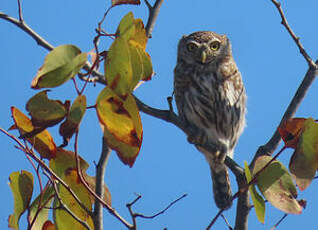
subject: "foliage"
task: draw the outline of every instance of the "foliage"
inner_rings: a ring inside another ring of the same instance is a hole
[[[97,186],[96,177],[87,174],[88,164],[77,151],[77,137],[82,119],[85,115],[87,109],[95,109],[97,117],[102,129],[107,145],[117,152],[119,159],[131,168],[139,154],[143,138],[143,130],[136,99],[132,93],[142,82],[150,80],[153,74],[151,59],[145,48],[148,40],[142,19],[135,19],[133,13],[129,12],[121,20],[114,34],[98,31],[98,36],[110,37],[114,39],[108,50],[94,54],[93,63],[89,63],[91,67],[86,74],[79,72],[88,65],[87,54],[74,45],[67,44],[56,47],[46,56],[43,64],[30,84],[32,89],[44,89],[27,100],[26,107],[29,117],[12,105],[11,112],[14,124],[8,130],[18,130],[21,139],[25,140],[25,146],[17,140],[18,146],[26,155],[35,169],[40,186],[40,194],[33,194],[34,186],[34,179],[31,173],[23,170],[11,173],[9,177],[9,185],[12,191],[14,202],[14,210],[8,219],[8,226],[12,229],[19,229],[20,216],[26,212],[29,229],[53,230],[58,229],[94,229],[94,219],[93,208],[96,203],[100,202],[129,229],[133,229],[120,218],[111,207],[111,195],[106,185],[103,186],[104,198],[99,198],[94,192]],[[297,187],[302,191],[308,188],[315,176],[318,166],[318,123],[312,118],[294,118],[284,121],[277,130],[286,145],[273,157],[263,155],[255,159],[250,168],[245,161],[244,172],[247,183],[237,194],[243,193],[249,189],[257,218],[261,223],[265,223],[265,200],[275,207],[286,213],[300,214],[305,207],[306,201],[297,199],[298,192]],[[85,91],[88,82],[92,81],[94,69],[104,61],[104,76],[98,80],[106,85],[99,93],[95,105],[88,107]],[[73,81],[77,93],[76,98],[73,102],[69,100],[63,101],[49,98],[48,93],[55,88],[70,82]],[[289,170],[276,158],[287,148],[295,149],[290,159]],[[49,127],[57,127],[64,142],[59,146],[47,129]],[[110,9],[115,6],[125,4],[140,5],[140,0],[112,0]],[[66,149],[70,139],[75,135],[74,151]],[[43,187],[39,171],[39,166],[47,177],[47,182]],[[76,74],[86,84],[79,90],[75,78]],[[132,212],[131,207],[139,198],[127,205],[134,222],[137,215]],[[49,212],[52,212],[53,219],[49,220]],[[40,165],[36,168],[32,159]],[[30,144],[32,148],[27,147],[26,141]],[[297,39],[296,44],[301,47]],[[308,63],[312,64],[307,56]]]
[[[28,211],[27,218],[32,229],[88,229],[94,229],[92,210],[95,198],[88,189],[95,190],[95,178],[86,174],[89,165],[78,153],[64,149],[73,135],[79,131],[79,126],[87,108],[86,99],[84,92],[86,84],[72,103],[67,100],[63,102],[47,97],[50,90],[46,89],[36,94],[27,101],[25,109],[29,112],[30,118],[15,107],[11,108],[14,124],[9,130],[18,129],[21,138],[27,140],[38,153],[41,158],[49,160],[48,171],[52,173],[45,187],[35,199],[31,202],[33,187],[33,178],[31,173],[26,171],[11,173],[10,178],[10,184],[15,202],[14,212],[9,219],[9,227],[13,229],[19,229],[19,219],[24,212]],[[93,108],[96,109],[98,119],[104,132],[104,137],[110,147],[117,151],[118,155],[122,162],[132,167],[139,152],[142,142],[142,126],[138,108],[132,93],[140,81],[150,80],[153,72],[150,56],[146,51],[147,38],[142,19],[135,19],[130,11],[121,21],[115,34],[115,38],[107,53],[105,64],[105,80],[108,84],[100,93]],[[87,62],[87,53],[83,53],[79,48],[73,45],[62,45],[53,49],[45,58],[44,63],[32,81],[31,88],[36,89],[59,87],[75,77]],[[59,125],[59,132],[63,139],[63,144],[57,147],[53,138],[47,128]],[[105,184],[104,189],[104,202],[111,207],[111,196]],[[123,4],[139,4],[139,1],[112,1],[112,6]],[[49,206],[53,211],[53,222],[48,220]],[[35,152],[30,153],[25,149],[28,154],[35,154]],[[77,171],[80,164],[80,172]],[[88,74],[91,74],[92,68]]]

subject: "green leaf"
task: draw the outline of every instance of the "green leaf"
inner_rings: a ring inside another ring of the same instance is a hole
[[[78,128],[86,110],[86,99],[85,95],[79,95],[75,100],[70,109],[70,111],[66,119],[61,125],[59,131],[61,135],[64,139],[68,142],[70,138],[71,138]]]
[[[117,37],[119,37],[124,40],[127,41],[135,34],[135,30],[134,17],[132,12],[128,12],[121,20],[116,32]]]
[[[56,155],[56,157],[51,159],[49,163],[49,167],[62,179],[63,179],[66,170],[70,168],[76,168],[76,162],[75,153],[71,151],[66,150],[61,148],[57,148]],[[89,165],[88,164],[84,159],[79,156],[80,158],[80,165],[83,172],[84,172],[88,169]]]
[[[28,217],[30,223],[32,222],[35,217],[35,216],[39,209],[40,207],[40,210],[32,227],[32,230],[42,229],[42,228],[46,221],[47,221],[49,212],[54,195],[54,189],[50,186],[47,185],[43,190],[43,192],[34,200],[30,206],[30,213]]]
[[[291,176],[284,165],[280,161],[275,160],[265,169],[260,173],[257,179],[257,184],[259,189],[263,195],[272,205],[281,210],[287,213],[299,214],[302,212],[302,208],[296,199],[297,195],[297,191]],[[253,176],[266,165],[273,157],[267,156],[262,156],[257,158],[253,171]]]
[[[91,199],[90,194],[83,184],[81,182],[78,176],[76,169],[69,169],[65,171],[65,175],[63,177],[65,181],[80,200],[83,205],[90,211],[92,210],[92,203]],[[83,221],[87,223],[93,230],[94,228],[93,219],[77,202],[74,198],[65,187],[60,184],[58,186],[59,191],[59,195],[64,205],[66,205],[72,212],[74,214]],[[71,229],[82,230],[87,229],[77,221],[68,213],[62,209],[53,209],[53,216],[56,227],[60,230],[67,230]],[[54,203],[54,207],[59,207],[59,201],[56,199]]]
[[[150,57],[145,51],[146,45],[148,40],[143,23],[141,19],[134,19],[134,15],[130,12],[123,17],[117,29],[115,41],[112,44],[107,54],[107,58],[105,62],[105,77],[109,87],[119,96],[124,99],[130,93],[135,89],[140,80],[150,80],[153,73],[152,65]]]
[[[36,76],[31,83],[31,87],[35,89],[46,88],[51,88],[59,86],[75,76],[85,64],[87,60],[87,53],[81,53],[80,49],[73,45],[62,45],[53,49],[46,57],[43,66],[39,70]]]
[[[314,119],[308,118],[304,123],[302,132],[300,136],[298,145],[290,161],[289,167],[290,171],[295,179],[298,186],[301,191],[305,190],[310,184],[314,178],[316,174],[318,167],[318,123],[316,123]]]
[[[33,125],[35,126],[46,127],[44,128],[49,127],[54,125],[58,123],[64,119],[67,113],[69,101],[62,105],[62,102],[58,100],[49,100],[47,94],[48,90],[44,90],[44,91],[38,93],[31,98],[29,100],[26,105],[26,108],[32,118],[31,120]]]
[[[21,170],[21,172],[14,172],[10,174],[9,179],[9,185],[13,194],[14,200],[14,212],[13,214],[9,216],[8,223],[9,221],[9,227],[12,229],[19,229],[19,220],[21,216],[26,210],[29,206],[33,191],[33,177],[31,173],[27,171]]]
[[[256,190],[256,189],[253,183],[252,185],[249,186],[249,191],[251,195],[252,200],[256,214],[258,220],[262,223],[264,223],[265,219],[265,202],[263,198],[259,194]],[[252,179],[252,176],[248,165],[246,161],[244,162],[245,174],[248,184]]]
[[[104,129],[104,137],[106,138],[109,145],[112,149],[115,149],[120,159],[126,164],[132,167],[141,147],[142,139],[142,126],[140,118],[139,111],[133,96],[130,93],[125,100],[124,100],[119,97],[109,88],[105,87],[98,96],[96,106],[97,113],[99,120],[102,125]]]
[[[128,42],[122,38],[118,37],[112,44],[107,54],[107,58],[105,62],[105,75],[108,86],[118,95],[124,98],[131,92],[132,74],[133,72],[131,62]]]

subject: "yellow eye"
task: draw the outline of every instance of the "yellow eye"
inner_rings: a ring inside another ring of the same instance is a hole
[[[187,49],[189,52],[193,52],[197,47],[197,45],[193,43],[188,43],[187,45]]]
[[[215,41],[210,44],[210,48],[215,51],[219,49],[220,47],[220,42],[219,41]]]

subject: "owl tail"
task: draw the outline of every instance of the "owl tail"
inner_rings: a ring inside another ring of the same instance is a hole
[[[216,164],[210,165],[213,187],[214,199],[217,207],[225,210],[230,208],[232,204],[232,194],[230,184],[229,176],[227,168],[224,163],[220,163]]]

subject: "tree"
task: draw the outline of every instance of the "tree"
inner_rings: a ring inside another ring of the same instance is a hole
[[[96,150],[95,146],[93,147],[88,148],[84,146],[89,144],[85,143],[85,138],[83,137],[81,138],[82,134],[84,136],[85,135],[81,133],[94,133],[95,138],[93,139],[99,139],[98,142],[93,142],[94,144],[92,145],[100,145],[100,139],[96,137],[96,130],[99,129],[93,122],[86,126],[85,125],[85,119],[81,124],[79,140],[78,142],[79,146],[79,152],[82,156],[82,151],[81,151],[83,148],[83,152],[88,151],[91,149],[89,148],[94,148],[95,149],[95,153],[93,157],[90,159],[89,157],[88,159],[90,162],[91,167],[92,165],[93,160],[97,160],[98,158],[97,150]],[[163,185],[161,186],[166,187],[166,188],[164,192],[165,194],[169,194],[170,198],[165,197],[168,195],[158,194],[156,195],[158,196],[153,196],[151,195],[152,202],[150,206],[151,210],[145,210],[145,212],[148,211],[152,211],[158,207],[156,206],[162,206],[164,209],[164,206],[168,205],[170,201],[174,200],[182,195],[184,191],[183,190],[181,194],[175,194],[175,196],[171,198],[171,191],[173,191],[173,189],[169,189],[172,187]],[[161,160],[159,159],[166,161],[173,161],[173,156],[171,156],[173,152],[180,151],[185,151],[187,150],[181,148],[181,147],[175,150],[174,150],[168,145],[169,141],[167,140],[161,140],[165,137],[161,137],[169,134],[166,131],[164,135],[163,135],[158,137],[159,141],[158,140],[155,142],[156,146],[161,144],[161,142],[165,142],[166,148],[161,150],[159,154],[163,155],[164,154],[165,157],[160,157],[155,159]],[[157,72],[165,67],[157,66],[157,69],[155,66],[155,70],[158,74],[154,77],[154,81],[146,84],[140,87],[139,91],[136,92],[139,98],[140,97],[144,99],[142,100],[148,103],[146,104],[154,105],[152,106],[156,107],[156,103],[152,100],[148,99],[147,96],[145,98],[146,93],[145,88],[155,88],[153,87],[147,86],[155,83],[152,83],[156,81],[155,79],[164,78],[165,74],[160,74]],[[195,169],[197,168],[193,165],[195,162],[187,164],[187,166],[183,166],[179,163],[181,163],[180,157],[186,157],[185,154],[175,153],[179,157],[175,157],[178,158],[174,161],[174,165],[178,165],[177,169],[178,177],[174,177],[173,176],[174,180],[179,180],[179,178],[183,176],[185,171],[189,171],[189,167],[191,167],[192,171],[194,171],[193,168]],[[67,82],[68,86],[62,86],[67,88],[64,88],[59,91],[52,92],[48,93],[50,98],[61,98],[61,96],[66,99],[71,98],[73,103],[74,99],[74,93],[72,94],[68,93],[70,92],[65,92],[65,89],[73,90],[71,91],[74,92],[71,82]],[[94,97],[95,99],[100,91],[101,91],[102,87],[98,86],[96,88],[89,86],[87,88],[87,94],[89,94],[92,99],[89,100],[92,100],[88,102],[88,105],[93,105],[95,100]],[[171,89],[171,84],[169,85],[170,89],[168,93],[165,89],[161,89],[158,97],[159,98],[161,99],[157,99],[163,102],[160,106],[164,108],[169,109],[169,105],[166,101],[165,103],[165,98],[170,95]],[[105,25],[107,25],[107,28],[113,24],[114,29],[112,30],[115,31],[118,24],[120,20],[128,11],[121,10],[125,12],[121,12],[121,17],[113,17],[117,19],[116,20],[107,18],[106,22],[105,20]],[[112,187],[118,186],[118,181],[121,181],[121,180],[125,181],[125,177],[127,174],[131,174],[131,172],[126,169],[122,169],[120,170],[124,170],[125,173],[121,174],[124,176],[121,176],[120,180],[117,179],[119,178],[113,179],[112,186],[109,186],[112,193],[113,197],[117,195],[116,191],[112,191]],[[156,112],[151,115],[159,114],[163,115],[163,118],[171,119],[171,114],[169,110],[158,113],[157,112],[159,111],[150,110],[146,107],[140,106],[142,107],[139,107],[141,111],[148,112]],[[252,151],[250,148],[246,148],[242,150],[239,146],[236,152],[238,157],[242,156],[241,152],[249,152],[249,158],[243,157],[240,159],[244,159],[249,161],[250,162],[252,160],[251,157],[254,153],[255,152],[255,148]],[[206,227],[208,224],[209,220],[212,220],[213,216],[217,213],[214,212],[217,210],[212,210],[214,211],[213,213],[210,211],[207,216],[208,217],[203,220],[206,222],[202,223],[197,223],[193,226],[203,226],[200,228]],[[114,207],[123,206],[123,201],[124,199],[124,204],[130,202],[126,200],[134,200],[134,197],[131,197],[131,199],[127,199],[128,195],[117,198],[119,197],[116,198],[122,201],[116,203],[121,205],[114,205],[114,202],[113,205]],[[88,40],[92,42],[93,38],[96,34],[93,34],[93,29],[91,28],[96,28],[96,23],[96,22],[100,21],[100,17],[96,17],[93,23],[95,27],[91,26],[90,26],[88,30],[92,31],[91,35],[89,36]],[[31,71],[33,71],[33,72],[35,76],[35,71],[43,62],[43,57],[37,59],[37,65],[34,64],[36,60],[32,60],[32,63],[34,66]],[[190,173],[192,174],[187,174],[190,180],[192,175],[193,176],[197,176],[196,177],[205,175],[207,180],[209,179],[208,176],[209,176],[207,172],[203,172],[194,174],[195,172]],[[274,141],[269,142],[269,145],[265,146],[267,147],[271,147],[273,151],[276,146],[274,145],[278,142],[280,138],[276,135],[275,136]],[[155,50],[156,45],[153,45],[153,48],[149,48],[149,51],[153,61],[154,65],[156,65],[156,57],[153,53]],[[277,115],[275,118],[275,121],[271,121],[271,131],[268,131],[267,134],[268,136],[274,129],[275,131],[275,126],[278,124],[272,124],[279,121],[278,117],[281,115]],[[159,37],[163,35],[165,35],[159,40],[161,43],[166,40],[165,39],[169,38],[169,34],[165,33],[167,32],[162,32],[161,34],[157,34]],[[20,100],[22,99],[20,98],[17,103],[18,105],[18,102],[20,106],[17,105],[18,108],[23,108],[25,103],[26,103],[27,99]],[[137,160],[142,157],[146,157],[146,152],[151,151],[156,147],[152,146],[152,147],[148,149],[144,149],[145,153],[143,153],[143,149],[141,153],[142,154]],[[278,89],[274,91],[275,93],[279,95],[284,93],[284,88],[280,85],[282,84],[278,84],[280,87],[278,91]],[[153,173],[153,171],[145,170],[141,170],[140,168],[140,173],[146,174],[149,178],[151,177],[151,173]],[[31,98],[35,93],[30,90],[28,90],[27,95],[23,96],[23,98]],[[272,45],[276,48],[274,49],[277,50],[279,46],[278,46],[274,42],[274,46],[271,41],[270,43],[268,40],[265,40],[264,44],[268,45]],[[178,126],[182,128],[182,124],[178,123],[178,121],[177,117],[173,116],[172,115],[173,120],[172,121]],[[240,66],[240,62],[239,65],[240,68],[243,73],[243,77],[246,76],[244,81],[248,84],[249,80],[250,80],[246,75]],[[198,204],[187,206],[194,210],[197,209],[194,207],[202,207],[202,202],[199,206]],[[68,148],[72,149],[72,151],[76,151],[72,148],[74,144],[74,136],[70,144],[69,142]],[[279,33],[283,33],[282,30],[281,32],[282,28],[281,26],[280,28],[277,22],[280,19],[275,18],[276,22],[275,27],[277,24],[277,29],[279,28]],[[163,60],[163,51],[162,46],[160,46],[161,48],[162,49],[157,52],[160,54],[159,58]],[[255,130],[261,129],[259,128],[263,129],[266,127],[262,127],[263,125],[258,124],[257,128],[253,128],[254,132],[259,132]],[[272,68],[273,66],[274,71],[269,72],[273,75],[278,71],[275,67],[275,63],[272,63]],[[164,223],[164,225],[160,228],[174,226],[169,223],[167,223],[159,221],[158,222]],[[144,116],[146,117],[142,117],[144,121],[144,129],[146,129],[147,123],[145,123],[149,117]],[[271,111],[275,112],[275,103],[271,101]],[[108,167],[109,173],[109,175],[112,175],[112,164],[108,164],[110,165]],[[306,117],[311,116],[315,117],[313,113],[313,112],[309,113],[305,113],[304,116]],[[143,199],[142,199],[137,202],[142,202],[146,197],[147,196],[144,192],[140,192],[144,195]],[[167,71],[168,76],[173,76],[172,75],[172,70],[171,67],[169,71]],[[153,127],[157,124],[163,125],[162,124],[162,122],[158,121],[158,123],[154,123],[149,127]],[[293,49],[289,49],[293,52],[291,56],[296,56],[295,48]],[[314,66],[314,65],[307,56],[307,61],[310,65]],[[280,107],[283,105],[287,104],[288,99],[287,101],[286,99],[286,103],[280,102],[282,103],[277,103]],[[207,206],[211,207],[212,200],[210,197],[209,202],[205,201],[206,203],[210,203]],[[210,184],[206,186],[207,193],[210,192]],[[291,39],[286,35],[283,40],[287,43],[288,39]],[[89,43],[92,44],[86,49],[87,51],[92,49],[93,43]],[[23,81],[23,85],[25,89],[29,87],[25,87],[26,83],[31,81]],[[157,166],[155,165],[157,164],[153,164],[152,167],[147,166],[149,170],[150,169]],[[162,172],[166,169],[163,169],[159,170],[158,174],[162,174]],[[231,218],[231,225],[234,225],[234,218]],[[263,133],[259,135],[262,136],[262,142],[264,142],[264,135]],[[275,86],[272,85],[272,80],[271,82],[270,80],[271,84],[270,88],[275,89]],[[248,96],[249,94],[252,101],[254,99],[253,98],[249,92],[249,89],[248,91]],[[170,126],[165,126],[167,130],[168,129],[171,128],[171,124],[168,125]],[[27,14],[28,10],[24,8],[23,12]],[[72,42],[72,38],[71,40],[63,43],[71,43],[75,44]],[[173,52],[169,51],[168,53],[173,53],[175,50],[175,45],[172,47],[174,50]],[[58,140],[58,135],[54,136],[54,140]],[[92,113],[87,111],[85,116],[84,119],[88,116],[88,113]],[[132,189],[127,193],[130,194],[135,190]],[[265,77],[262,78],[264,79],[259,79],[256,81],[264,81]],[[147,136],[151,136],[151,134],[146,135],[145,133],[145,138],[150,138]],[[118,161],[115,157],[112,162],[118,162]],[[94,132],[90,131],[90,127],[93,127]],[[151,44],[153,40],[152,39],[148,42],[151,43],[148,45],[152,45],[153,44]],[[160,181],[156,181],[153,183],[160,184]],[[313,72],[312,74],[310,74],[313,80],[314,75]],[[305,69],[305,65],[304,64],[303,68],[298,68],[303,70]],[[148,133],[153,133],[153,130],[149,130]],[[106,183],[109,185],[109,182],[106,177]],[[233,45],[234,49],[234,56],[235,54],[235,44]],[[295,88],[296,84],[292,85],[290,86],[294,88]],[[111,12],[115,11],[117,9],[115,7]],[[249,109],[250,113],[252,113],[253,109]],[[203,189],[202,187],[197,191],[202,191]],[[72,175],[71,171],[69,175],[71,175],[76,176],[77,174]],[[243,220],[245,219],[241,219],[243,223],[247,222]],[[264,148],[261,148],[260,151],[264,151]],[[184,205],[182,202],[181,203],[176,205]],[[169,42],[165,45],[169,47]],[[256,92],[260,90],[258,84],[258,88]],[[7,116],[6,120],[9,120],[9,116]],[[184,143],[184,145],[189,146],[189,144]],[[231,184],[235,184],[233,179]],[[144,213],[143,207],[142,205],[141,209]],[[242,210],[241,212],[240,210],[239,214],[243,214]],[[6,110],[8,107],[7,108],[3,107],[3,110]],[[167,159],[167,158],[171,157],[172,159],[171,160]],[[268,8],[270,4],[268,2],[267,4]],[[159,19],[158,24],[159,22],[164,19]],[[154,40],[156,36],[154,34],[153,38]],[[248,40],[250,38],[246,38],[246,36],[243,37]],[[17,169],[23,168],[25,168],[21,166]],[[109,38],[108,42],[111,43],[111,41]],[[263,28],[263,32],[267,29]],[[21,50],[18,54],[22,54]],[[259,70],[258,69],[257,74],[258,75],[259,74]],[[277,73],[277,77],[281,75]],[[170,117],[166,117],[167,113]],[[94,118],[89,118],[91,119],[95,119],[96,121],[96,117]],[[199,184],[198,184],[196,186],[203,186]],[[156,200],[160,201],[162,202],[155,202]],[[100,15],[104,14],[101,11]],[[287,84],[285,79],[284,85],[285,84]],[[10,105],[14,104],[11,101]],[[92,115],[91,117],[95,117],[94,116],[95,115],[89,114]],[[248,68],[247,70],[247,74],[249,72]],[[224,227],[224,223],[222,223],[223,228]],[[193,159],[191,154],[191,158],[188,159]],[[195,28],[196,31],[199,28]],[[300,44],[301,43],[296,44],[299,46]],[[148,91],[149,95],[152,95]],[[264,111],[263,107],[261,107],[263,111]],[[249,129],[251,125],[249,125],[248,129]],[[246,143],[250,143],[250,141],[248,142],[244,142]],[[190,151],[194,152],[196,151],[192,150]],[[204,161],[201,159],[200,157],[200,161]],[[162,167],[166,164],[164,164],[160,167]],[[156,197],[154,201],[153,197]],[[241,202],[242,205],[245,202]],[[20,39],[17,43],[19,44]],[[165,55],[167,55],[166,52],[165,50]],[[256,142],[254,145],[257,146]],[[249,62],[251,61],[249,57]],[[86,144],[81,144],[83,142]],[[149,156],[151,154],[148,154],[148,158]],[[136,189],[141,189],[137,187]],[[138,8],[135,9],[138,11]],[[73,30],[73,35],[74,35],[74,31]],[[296,76],[299,78],[299,75]],[[83,130],[87,130],[88,131],[83,131]],[[167,148],[168,149],[170,150],[168,152]],[[113,163],[113,164],[117,164],[118,163]],[[233,206],[232,210],[233,209],[235,211]],[[244,229],[242,228],[237,228],[240,229]],[[167,27],[168,23],[167,25],[164,27]],[[291,28],[289,27],[287,26],[287,28]],[[55,40],[53,37],[51,38]],[[248,43],[246,40],[246,44]],[[162,92],[163,90],[165,94]],[[182,138],[186,139],[184,137],[184,136]],[[163,192],[161,189],[161,193]],[[121,226],[122,229],[122,225],[118,225]],[[272,2],[276,3],[275,1]],[[280,11],[280,8],[276,8],[279,9]],[[282,56],[285,57],[286,55]],[[236,60],[237,58],[239,62],[239,60],[237,57]],[[302,92],[306,92],[306,89],[305,91]],[[173,134],[172,139],[174,136]],[[91,140],[89,143],[92,142]],[[146,19],[143,20],[146,21]],[[73,36],[76,37],[78,37],[77,36]],[[82,46],[81,49],[83,49]],[[272,54],[272,53],[273,52],[269,53]],[[257,67],[260,68],[260,66]],[[267,109],[265,109],[265,110],[269,110]],[[174,130],[176,130],[175,127]],[[175,131],[172,132],[175,133]],[[231,165],[231,163],[228,164]],[[8,174],[5,175],[8,176]],[[96,8],[95,6],[94,9]],[[119,13],[119,8],[118,11]],[[21,35],[24,36],[26,35]],[[176,43],[177,39],[175,42]],[[174,62],[172,65],[173,66]],[[256,71],[255,74],[256,76]],[[259,75],[262,76],[264,75]],[[6,141],[7,143],[7,138]],[[198,155],[197,153],[196,156]],[[239,164],[242,165],[244,164]],[[133,208],[135,207],[134,205]],[[154,222],[156,221],[151,221]]]

